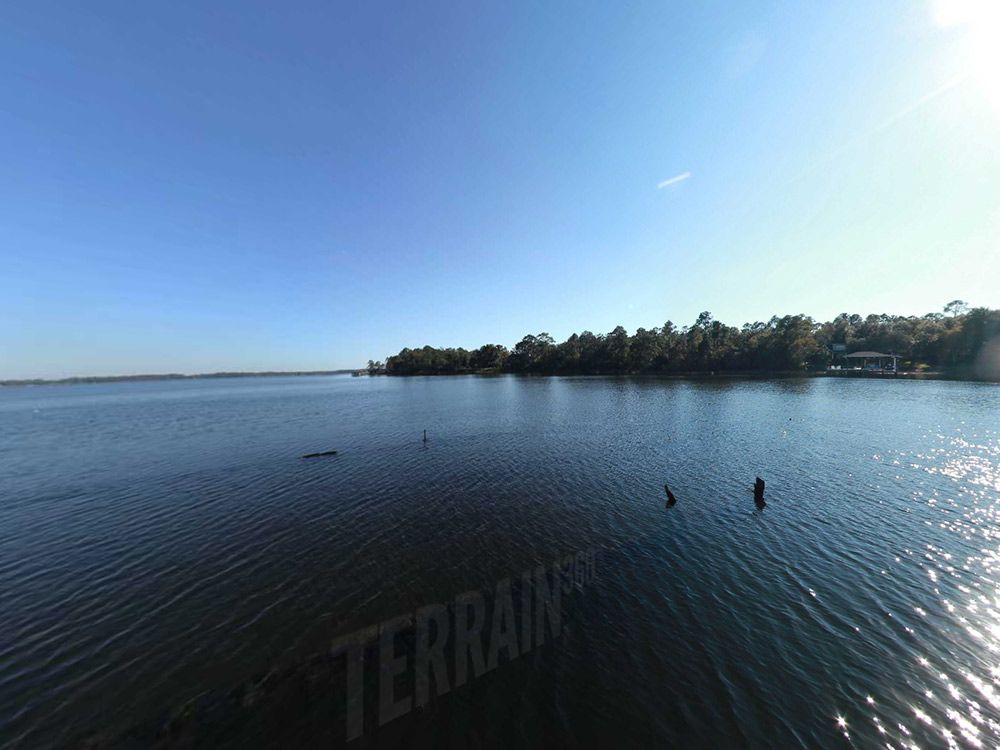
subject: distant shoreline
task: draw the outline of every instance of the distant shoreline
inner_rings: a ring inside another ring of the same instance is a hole
[[[945,380],[975,382],[998,382],[964,370],[940,371],[902,371],[898,374],[857,371],[710,371],[655,373],[508,373],[494,369],[483,369],[458,372],[415,372],[403,374],[387,373],[364,373],[362,377],[375,376],[387,376],[392,378],[466,376],[492,376],[513,374],[519,377],[539,378],[556,377],[628,377],[703,380],[738,379],[751,380],[786,379],[827,377],[879,379],[884,380]],[[174,373],[109,376],[73,377],[59,379],[36,379],[0,380],[0,387],[34,386],[187,380],[266,377],[293,377],[362,374],[356,369],[312,371],[218,372],[214,373],[184,374]]]
[[[16,379],[0,380],[0,386],[64,385],[69,384],[93,384],[104,383],[202,379],[295,376],[314,376],[348,374],[355,371],[350,369],[323,371],[275,371],[253,372],[222,372],[191,374],[172,373],[160,374],[147,374],[108,376],[72,377],[57,379]]]

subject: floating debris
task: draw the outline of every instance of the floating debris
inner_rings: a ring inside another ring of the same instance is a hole
[[[327,456],[337,455],[338,452],[335,450],[330,450],[332,451],[327,451],[304,454],[301,458],[313,458]]]

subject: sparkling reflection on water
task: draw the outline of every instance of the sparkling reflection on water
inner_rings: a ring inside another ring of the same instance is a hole
[[[599,580],[568,611],[561,639],[364,739],[371,746],[457,744],[520,746],[569,745],[994,747],[1000,743],[1000,596],[995,578],[1000,470],[1000,389],[984,384],[834,380],[696,382],[621,378],[331,378],[123,384],[0,390],[0,581],[6,622],[0,630],[0,736],[16,747],[74,743],[96,731],[114,740],[134,725],[151,726],[194,696],[226,691],[294,655],[319,651],[334,636],[495,581],[546,559],[591,546],[601,550]],[[326,715],[291,716],[275,727],[230,727],[214,744],[338,744],[344,728]],[[757,474],[767,479],[767,509],[755,512],[750,488]],[[302,462],[301,453],[332,448],[342,451],[331,461]],[[679,497],[676,507],[664,508],[663,482]]]
[[[917,567],[929,580],[926,605],[913,604],[912,613],[918,620],[901,626],[910,637],[934,633],[934,638],[925,638],[904,695],[890,693],[883,699],[867,694],[868,718],[889,746],[918,747],[918,737],[950,746],[993,747],[1000,741],[1000,698],[996,686],[1000,678],[1000,599],[995,576],[998,557],[996,517],[1000,495],[1000,443],[994,430],[969,428],[961,421],[952,435],[929,431],[923,435],[930,448],[922,451],[889,453],[888,463],[952,480],[942,489],[914,489],[912,497],[934,511],[921,522],[940,529],[965,543],[960,545],[927,542],[907,549],[893,560],[898,569]],[[838,716],[838,724],[850,737],[847,722]],[[902,701],[912,710],[909,717],[899,710]],[[892,567],[882,574],[893,576]],[[901,482],[906,475],[896,474]]]

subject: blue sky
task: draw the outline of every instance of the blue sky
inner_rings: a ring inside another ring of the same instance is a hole
[[[407,346],[513,344],[528,332],[550,331],[558,340],[575,331],[691,323],[702,309],[733,325],[799,311],[825,320],[841,312],[925,313],[955,298],[1000,308],[1000,26],[990,0],[851,2],[562,3],[118,2],[36,2],[4,4],[0,15],[0,377],[354,367]]]

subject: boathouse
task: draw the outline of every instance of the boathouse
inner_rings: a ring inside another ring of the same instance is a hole
[[[845,359],[852,360],[851,364],[855,364],[860,359],[861,370],[883,372],[885,371],[897,372],[897,365],[898,355],[881,353],[872,351],[861,351],[843,355]],[[887,366],[890,361],[891,365]]]

